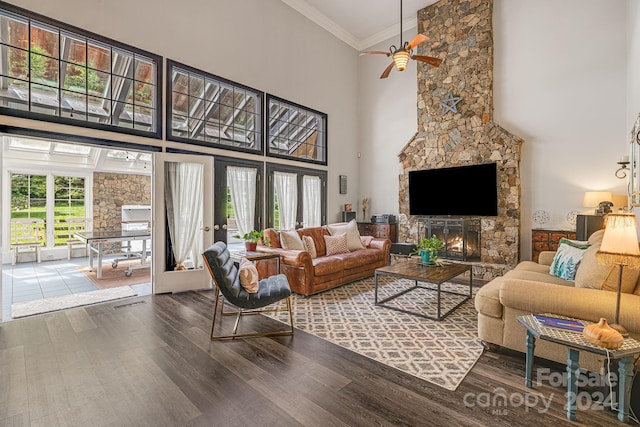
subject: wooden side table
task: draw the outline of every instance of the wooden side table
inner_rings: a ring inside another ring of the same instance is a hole
[[[281,271],[280,263],[281,265],[281,259],[279,253],[270,253],[247,251],[240,251],[238,252],[231,252],[231,258],[235,263],[239,264],[241,259],[245,258],[248,260],[253,262],[263,260],[272,259],[276,259],[276,270],[279,275]]]
[[[568,349],[567,371],[568,375],[567,390],[567,419],[576,421],[577,391],[577,378],[579,370],[579,351],[585,351],[604,355],[608,355],[612,359],[618,359],[618,418],[620,422],[629,422],[631,389],[633,377],[633,364],[634,356],[640,353],[640,342],[632,338],[627,338],[619,349],[609,350],[594,345],[585,340],[581,332],[575,332],[557,328],[540,326],[533,315],[519,316],[516,320],[526,328],[526,364],[525,387],[532,388],[532,371],[534,356],[535,340],[540,339],[565,345]],[[546,316],[557,317],[580,321],[586,326],[593,323],[579,319],[573,319],[551,314],[543,314]]]
[[[554,251],[558,249],[559,242],[561,238],[574,239],[576,238],[576,233],[572,230],[546,229],[532,229],[532,261],[537,262],[540,252],[545,251]]]

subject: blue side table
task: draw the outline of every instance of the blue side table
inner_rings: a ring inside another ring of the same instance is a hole
[[[605,355],[607,354],[607,350],[592,344],[585,340],[581,332],[576,332],[557,328],[540,326],[533,315],[519,316],[516,320],[526,328],[526,363],[525,386],[531,389],[535,342],[538,339],[554,342],[566,346],[568,350],[567,371],[568,375],[567,390],[567,419],[576,421],[577,376],[579,369],[579,351],[585,351]],[[618,359],[618,371],[619,375],[618,384],[618,420],[626,423],[629,421],[631,388],[633,377],[633,364],[634,356],[640,353],[640,341],[628,337],[620,349],[608,350],[610,359]],[[581,321],[586,326],[594,322],[587,321],[549,314],[543,315]]]

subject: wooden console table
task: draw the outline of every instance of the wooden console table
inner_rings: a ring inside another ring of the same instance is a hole
[[[556,251],[558,248],[559,242],[561,238],[576,239],[576,232],[571,230],[549,229],[532,229],[532,261],[537,262],[540,252],[547,251]]]
[[[360,235],[365,236],[372,236],[377,238],[381,238],[388,239],[393,243],[397,243],[397,224],[393,223],[381,223],[361,222],[357,223]]]

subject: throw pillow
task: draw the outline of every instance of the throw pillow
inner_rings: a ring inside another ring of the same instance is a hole
[[[315,244],[312,237],[310,236],[303,236],[302,238],[303,244],[305,248],[305,251],[309,253],[312,259],[318,258],[317,257],[317,253],[316,249]]]
[[[360,239],[362,244],[365,248],[369,246],[374,237],[372,236],[361,236]]]
[[[562,238],[559,243],[558,250],[555,255],[549,270],[550,274],[565,280],[574,281],[577,269],[584,254],[590,245],[584,241],[579,241]]]
[[[239,264],[239,275],[241,286],[249,293],[257,293],[259,286],[259,278],[257,269],[253,263],[245,258],[242,258]]]
[[[600,248],[600,241],[586,250],[576,274],[575,279],[575,287],[600,289],[617,292],[617,287],[618,271],[616,267],[603,265],[599,263],[596,257],[596,253]],[[621,290],[622,293],[632,293],[636,287],[640,271],[624,268],[623,270]]]
[[[347,223],[339,223],[331,224],[327,225],[330,235],[334,236],[342,234],[346,234],[348,249],[352,251],[365,248],[364,247],[360,239],[360,235],[357,227],[357,223],[354,219]]]
[[[330,236],[323,236],[325,241],[326,249],[326,255],[328,256],[336,254],[348,253],[350,252],[348,247],[346,234],[340,234],[342,235]]]
[[[305,249],[302,241],[299,235],[296,230],[290,230],[286,231],[282,230],[284,231],[280,231],[280,238],[281,244],[283,249],[292,250],[297,250],[304,251]]]
[[[588,243],[591,245],[601,245],[604,234],[604,229],[601,229],[591,234],[588,239]]]

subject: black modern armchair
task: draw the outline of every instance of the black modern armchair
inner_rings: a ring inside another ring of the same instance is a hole
[[[204,251],[202,255],[216,286],[216,291],[211,332],[211,340],[232,339],[243,337],[255,337],[285,335],[292,335],[294,331],[290,296],[291,292],[287,278],[284,274],[278,274],[259,281],[259,288],[257,293],[249,293],[241,286],[238,270],[225,243],[220,240]],[[265,313],[266,312],[289,312],[290,329],[270,332],[259,332],[238,334],[237,330],[241,316],[247,314]],[[222,335],[214,335],[214,331],[218,317],[218,305],[221,293],[223,298],[220,308],[220,315],[237,315],[232,334]],[[277,308],[269,309],[265,307],[273,304],[286,298],[286,308]],[[224,300],[239,308],[238,311],[224,312]]]

